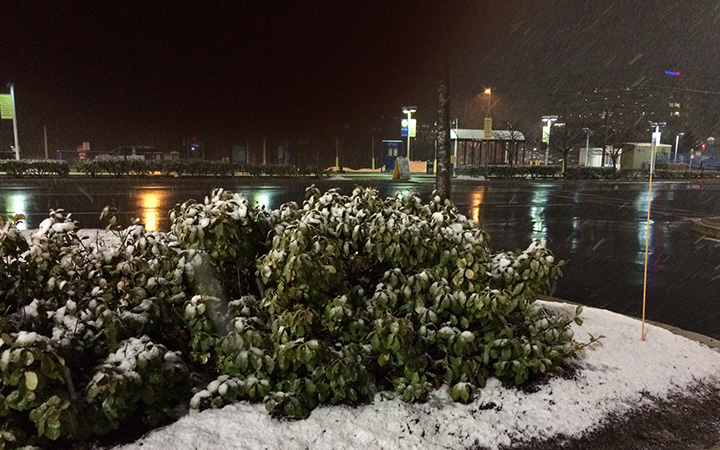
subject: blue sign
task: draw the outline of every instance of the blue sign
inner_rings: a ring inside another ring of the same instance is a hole
[[[409,131],[409,122],[407,118],[405,118],[401,120],[401,137],[408,137]]]

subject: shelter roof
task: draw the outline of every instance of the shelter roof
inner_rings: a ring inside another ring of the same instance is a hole
[[[451,128],[451,139],[481,141],[485,140],[484,137],[484,129],[457,129]],[[492,140],[497,141],[525,141],[524,134],[516,130],[511,131],[507,130],[492,130]]]

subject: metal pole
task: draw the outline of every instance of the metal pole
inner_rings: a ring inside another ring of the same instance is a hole
[[[266,137],[263,137],[263,165],[265,165],[267,161],[266,156]]]
[[[335,166],[335,171],[338,172],[339,170],[339,139],[336,135],[336,147]]]
[[[458,142],[458,138],[457,134],[459,125],[459,118],[455,118],[455,135],[454,150],[453,154],[454,158],[454,163],[452,164],[453,170],[452,174],[450,175],[454,175],[455,171],[455,167],[457,166],[457,160]]]
[[[411,139],[410,132],[411,126],[410,124],[412,111],[408,111],[407,116],[408,114],[408,136],[407,153],[407,157],[408,161],[411,161],[410,146],[411,148]]]
[[[680,134],[679,133],[676,137],[676,142],[674,156],[674,162],[677,163],[677,156],[679,141]]]
[[[655,127],[655,131],[653,134],[651,142],[650,166],[650,177],[652,177],[652,173],[654,172],[655,160],[655,149],[656,145],[655,140],[655,135],[659,130],[659,125],[655,124],[653,124]]]
[[[11,100],[13,112],[13,119],[14,141],[14,146],[16,156],[16,160],[20,160],[20,149],[19,144],[17,122],[16,105],[14,91],[14,83],[10,83],[10,90]]]
[[[588,129],[586,129],[586,144],[585,163],[585,167],[589,166],[588,165],[589,151],[589,138],[590,130]]]
[[[490,117],[491,115],[491,91],[492,90],[488,89],[488,110],[487,117]]]
[[[372,155],[372,169],[374,172],[375,168],[375,157],[374,142],[374,138],[373,136],[371,145]]]
[[[47,133],[47,129],[45,125],[43,126],[44,132],[44,137],[45,155],[45,160],[47,160],[49,159],[48,154],[48,150]]]
[[[549,153],[550,141],[551,123],[552,123],[548,118],[547,122],[548,134],[548,141],[546,145],[545,160],[545,166],[547,166],[549,162]]]

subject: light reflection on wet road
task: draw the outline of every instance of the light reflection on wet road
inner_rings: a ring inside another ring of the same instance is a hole
[[[535,238],[544,238],[557,257],[566,261],[563,277],[551,287],[554,296],[635,316],[641,315],[648,197],[647,185],[642,183],[522,182],[463,182],[454,182],[452,198],[458,208],[478,221],[490,235],[494,250],[524,248]],[[647,318],[720,338],[720,244],[689,231],[688,217],[720,216],[720,185],[709,183],[656,183],[653,188],[652,218],[650,226],[647,307]],[[101,180],[21,181],[0,183],[0,215],[26,214],[28,227],[35,228],[51,208],[65,208],[84,228],[102,227],[98,215],[105,205],[117,206],[122,213],[121,218],[127,222],[131,216],[140,217],[148,229],[169,230],[168,212],[176,203],[192,198],[202,200],[217,185],[246,195],[252,203],[274,208],[287,201],[302,201],[306,182],[292,180],[282,185],[240,180]],[[377,182],[372,183],[384,196],[416,188],[426,200],[432,189],[432,184]],[[319,182],[320,188],[338,187],[348,193],[356,182]]]

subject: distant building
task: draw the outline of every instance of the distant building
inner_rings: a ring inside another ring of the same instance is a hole
[[[203,142],[199,140],[197,136],[193,136],[192,138],[183,141],[184,151],[183,158],[188,159],[205,159],[205,147]]]
[[[74,150],[56,150],[56,159],[67,161],[72,164],[81,161],[93,159],[133,159],[146,160],[177,159],[177,152],[166,153],[159,150],[153,146],[144,146],[140,145],[132,146],[123,146],[117,147],[111,151],[103,151],[91,150],[89,142],[85,142]]]
[[[620,159],[620,166],[624,169],[648,169],[650,164],[651,154],[651,143],[628,143],[623,149]],[[660,144],[655,146],[655,163],[660,164],[667,163],[672,161],[672,146],[667,144]]]
[[[633,84],[616,81],[599,82],[593,78],[577,81],[582,87],[554,93],[549,99],[548,111],[560,116],[561,120],[578,126],[590,128],[594,132],[593,142],[596,146],[602,145],[605,132],[600,131],[606,128],[611,135],[615,128],[625,128],[630,124],[636,124],[642,133],[649,122],[661,122],[666,124],[664,128],[664,137],[669,144],[677,133],[690,131],[701,137],[714,135],[720,125],[720,98],[711,94],[715,86],[695,73],[691,78],[677,72],[654,69],[652,75],[639,75]],[[650,130],[647,135],[650,141]]]
[[[140,145],[136,146],[125,146],[117,147],[107,154],[110,157],[129,159],[142,159],[146,160],[159,159],[170,159],[170,155],[158,150],[152,146],[143,146]]]

